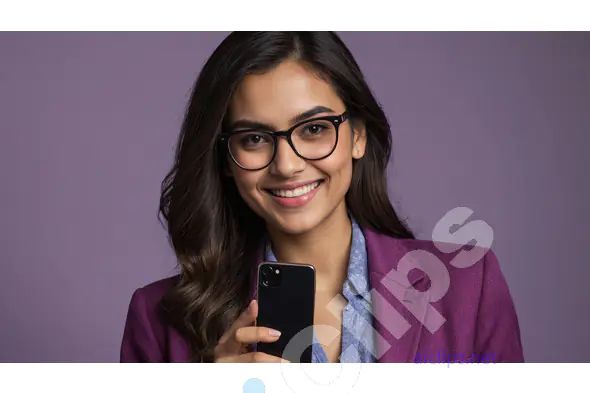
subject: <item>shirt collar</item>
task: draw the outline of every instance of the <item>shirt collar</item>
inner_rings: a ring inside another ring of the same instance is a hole
[[[352,239],[347,278],[343,289],[345,297],[349,289],[352,295],[365,295],[369,293],[368,267],[367,258],[367,252],[365,238],[361,228],[351,215],[352,229]]]

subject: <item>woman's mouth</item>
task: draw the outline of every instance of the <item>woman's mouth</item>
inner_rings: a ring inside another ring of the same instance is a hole
[[[321,181],[315,181],[317,182],[300,187],[292,189],[278,189],[274,190],[274,189],[267,190],[272,194],[278,197],[285,198],[289,198],[298,197],[307,194],[320,185]]]
[[[287,207],[298,207],[306,205],[313,197],[316,193],[323,182],[323,179],[312,183],[301,186],[291,189],[265,189],[272,197],[277,202],[281,205]]]

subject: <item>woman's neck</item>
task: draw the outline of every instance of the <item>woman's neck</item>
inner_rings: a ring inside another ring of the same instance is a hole
[[[344,203],[342,203],[332,214],[317,227],[311,231],[300,235],[292,235],[268,228],[275,256],[279,262],[304,263],[313,265],[316,271],[317,282],[323,286],[341,287],[346,277],[350,253],[352,230],[351,223]]]

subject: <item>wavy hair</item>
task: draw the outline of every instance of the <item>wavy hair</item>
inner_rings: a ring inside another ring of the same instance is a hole
[[[347,208],[361,226],[392,237],[413,238],[413,234],[398,217],[388,197],[386,175],[392,144],[390,128],[386,116],[370,90],[358,65],[341,39],[334,32],[232,32],[215,50],[202,69],[193,87],[178,140],[173,166],[162,183],[159,211],[178,261],[180,273],[177,283],[162,299],[161,310],[168,323],[181,333],[190,345],[192,362],[209,362],[213,360],[213,350],[221,336],[245,307],[248,300],[253,267],[265,230],[265,223],[242,200],[232,178],[224,175],[224,167],[227,163],[227,151],[218,142],[232,95],[243,79],[250,74],[267,72],[289,58],[299,61],[331,84],[348,109],[352,120],[364,122],[367,134],[365,157],[354,161],[351,184],[346,196]]]

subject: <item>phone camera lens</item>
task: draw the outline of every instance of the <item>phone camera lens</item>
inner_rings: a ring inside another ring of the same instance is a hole
[[[264,286],[268,287],[269,285],[269,280],[265,279],[263,280],[262,281],[263,286]]]

